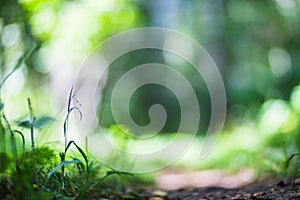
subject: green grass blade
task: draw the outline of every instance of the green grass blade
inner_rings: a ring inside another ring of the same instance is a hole
[[[133,176],[133,174],[129,172],[118,171],[116,170],[110,170],[112,171],[107,171],[106,174],[106,176],[114,175],[115,174],[121,176],[122,175],[126,175]]]
[[[87,167],[88,167],[88,160],[86,155],[82,149],[74,142],[74,144],[77,149],[80,153],[84,159]]]
[[[64,135],[65,141],[65,145],[67,142],[67,137],[68,121],[69,117],[71,113],[75,110],[77,110],[79,112],[80,116],[80,121],[82,118],[82,114],[79,108],[77,107],[73,107],[69,109],[68,107],[68,112],[66,117],[64,121],[63,128]]]
[[[30,117],[30,125],[31,141],[31,147],[33,152],[35,148],[34,132],[34,127],[32,125],[36,119],[35,115],[34,115],[32,107],[30,98],[27,98],[29,111]]]
[[[29,111],[31,121],[32,123],[35,119],[35,116],[33,110],[30,98],[27,98],[28,105]]]
[[[25,150],[25,138],[22,132],[21,132],[17,130],[13,130],[13,132],[17,133],[21,136],[22,142],[22,154],[24,154]]]
[[[65,151],[66,153],[67,145],[67,136],[68,122],[69,116],[71,112],[70,109],[71,111],[71,106],[72,98],[73,90],[74,86],[73,85],[69,93],[68,104],[67,109],[67,113],[66,117],[64,121],[63,128],[64,139],[65,141],[64,140],[65,147]]]
[[[70,110],[70,114],[73,110],[77,110],[80,116],[80,121],[82,118],[82,113],[78,107],[72,107]]]
[[[5,129],[2,123],[1,116],[0,114],[0,138],[1,136],[0,145],[0,151],[2,152],[6,152],[6,145],[5,140],[6,142],[5,137]]]
[[[0,173],[2,173],[6,170],[8,162],[7,158],[6,149],[6,144],[5,133],[5,129],[2,123],[1,115],[0,116],[0,139],[1,137],[0,142]],[[1,110],[0,113],[1,114]]]
[[[0,104],[0,112],[4,107],[4,105],[1,101]]]
[[[37,48],[37,44],[35,43],[33,43],[31,47],[21,56],[16,64],[10,73],[7,74],[0,83],[0,91],[3,85],[6,81],[15,71],[19,69],[22,65]]]
[[[64,143],[65,145],[65,149],[67,149],[67,135],[68,121],[69,114],[68,113],[64,121],[63,127],[64,141],[65,139]]]
[[[14,134],[12,130],[9,122],[4,113],[2,113],[2,117],[6,124],[7,129],[9,132],[11,137],[10,138],[12,153],[14,159],[16,163],[18,162],[17,151],[16,142],[14,136]]]
[[[76,164],[81,162],[80,160],[76,159],[72,160],[69,160],[60,162],[58,165],[49,172],[48,171],[47,178],[50,179],[52,175],[65,166],[71,164]]]
[[[65,149],[67,149],[67,143],[68,139],[67,135],[68,129],[68,125],[70,114],[75,110],[77,110],[79,112],[80,116],[80,121],[82,117],[82,114],[79,108],[77,107],[69,108],[70,104],[70,103],[69,101],[68,108],[68,112],[64,122],[63,128],[64,133],[65,145]],[[72,92],[71,94],[72,90],[70,93],[71,96]],[[73,91],[73,88],[72,89]],[[70,99],[69,100],[70,102]]]
[[[67,152],[70,146],[74,141],[69,141],[69,143],[67,145],[65,149],[65,154]]]
[[[291,161],[295,156],[300,156],[300,153],[295,153],[291,155],[291,157],[290,155],[286,161],[285,165],[286,169],[288,169]]]
[[[74,86],[73,85],[70,91],[68,101],[68,105],[67,109],[68,113],[70,112],[72,99],[73,91]]]
[[[73,141],[70,141],[67,146],[66,149],[65,153],[66,151],[67,153],[67,151],[71,145],[72,144],[74,144],[77,149],[84,159],[87,166],[88,168],[88,160],[86,155],[82,149]]]

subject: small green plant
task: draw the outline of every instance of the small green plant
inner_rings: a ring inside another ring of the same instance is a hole
[[[78,164],[82,161],[76,158],[72,160],[66,160],[67,153],[72,144],[74,145],[83,158],[85,162],[86,169],[88,170],[88,159],[85,153],[84,152],[73,140],[69,141],[67,136],[69,119],[71,113],[76,110],[80,113],[80,118],[82,117],[81,112],[78,107],[72,107],[71,105],[73,97],[73,87],[72,87],[69,94],[67,110],[67,114],[65,118],[63,127],[64,141],[64,152],[60,152],[59,154],[60,158],[60,163],[48,173],[47,178],[50,179],[52,175],[61,169],[61,178],[62,182],[61,189],[64,190],[65,188],[65,182],[64,184],[65,176],[65,166],[67,165],[74,164]]]
[[[9,122],[4,111],[4,104],[1,97],[2,88],[5,83],[11,75],[21,67],[33,52],[37,49],[37,46],[34,42],[31,47],[20,57],[16,64],[10,72],[0,80],[0,135],[1,139],[0,146],[0,151],[1,155],[0,157],[1,161],[0,168],[0,172],[3,173],[5,172],[8,166],[9,158],[7,151],[6,142],[6,133],[8,132],[10,135],[11,150],[13,155],[13,160],[14,160],[16,164],[16,168],[18,163],[17,150],[16,143],[14,134],[17,133],[22,136],[23,146],[22,150],[24,153],[24,148],[25,142],[23,134],[19,131],[15,130],[12,130]]]
[[[25,195],[29,199],[49,199],[47,195],[43,192],[35,192],[32,187],[32,183],[33,179],[32,176],[33,172],[31,167],[26,165],[27,160],[25,150],[25,140],[24,136],[22,132],[18,130],[14,130],[4,111],[4,104],[2,100],[1,95],[2,88],[8,79],[14,72],[20,68],[33,52],[33,51],[37,49],[37,45],[34,43],[20,58],[16,64],[10,72],[0,80],[0,140],[0,151],[1,149],[0,156],[1,161],[0,168],[0,176],[1,182],[0,195],[0,199],[5,199],[7,195],[11,195],[15,199],[23,199]],[[17,145],[17,141],[15,137],[16,133],[20,136],[22,141],[22,145],[21,156],[18,152]],[[11,149],[10,153],[8,149],[9,145]],[[8,144],[5,142],[9,141]]]
[[[41,128],[47,124],[48,124],[54,121],[54,120],[52,117],[48,116],[42,116],[38,118],[34,115],[34,112],[32,107],[30,98],[27,99],[29,111],[29,120],[24,120],[18,123],[18,126],[29,129],[30,130],[31,146],[31,150],[34,151],[35,147],[35,129],[37,129]]]
[[[82,114],[79,108],[75,106],[76,107],[71,106],[74,96],[73,91],[73,87],[72,87],[69,94],[67,110],[67,114],[65,118],[63,126],[64,142],[64,151],[59,153],[60,159],[60,163],[50,171],[48,172],[47,177],[49,181],[53,177],[60,180],[60,190],[64,191],[68,188],[74,188],[72,181],[68,175],[65,171],[66,165],[75,165],[77,168],[80,175],[84,177],[83,187],[80,188],[77,195],[77,199],[84,199],[90,191],[94,189],[97,185],[101,183],[109,177],[113,175],[117,175],[122,177],[124,175],[132,175],[131,173],[125,172],[120,171],[112,169],[106,166],[108,168],[103,177],[96,180],[91,180],[94,181],[90,183],[90,179],[91,175],[96,176],[95,171],[103,167],[106,167],[103,165],[100,166],[95,164],[93,161],[89,162],[87,154],[83,150],[83,149],[72,140],[68,141],[68,126],[70,114],[74,111],[78,111],[80,115],[80,121],[82,117]],[[73,158],[72,160],[67,160],[68,151],[73,144],[81,156],[83,158],[84,162],[77,158]],[[61,169],[61,174],[60,179],[57,174]],[[86,139],[86,149],[87,147],[87,141]]]
[[[132,175],[131,173],[114,170],[104,165],[97,165],[95,161],[88,161],[88,146],[86,138],[86,149],[85,151],[72,140],[68,140],[68,128],[69,118],[73,111],[77,111],[82,119],[82,114],[79,108],[71,105],[74,97],[73,90],[73,86],[70,90],[67,109],[67,114],[64,120],[63,128],[64,140],[64,147],[63,151],[59,153],[60,161],[57,160],[56,151],[46,146],[40,146],[36,144],[36,135],[40,129],[54,121],[53,117],[47,116],[36,116],[33,107],[31,99],[27,98],[28,110],[28,115],[27,119],[21,120],[16,124],[9,121],[4,111],[4,104],[1,98],[1,89],[6,81],[15,71],[19,69],[36,48],[35,43],[18,61],[15,67],[2,79],[0,79],[0,182],[0,199],[4,199],[9,195],[17,199],[23,199],[24,195],[29,199],[67,199],[71,197],[78,199],[87,199],[90,195],[90,191],[98,191],[98,185],[112,175],[117,175],[121,177],[124,175]],[[82,159],[72,157],[68,152],[73,145],[77,151],[81,155]],[[116,196],[122,198],[122,195],[114,194],[106,195],[107,189],[100,187],[98,196]],[[24,135],[27,131],[30,135],[30,148],[26,148],[26,143]],[[70,173],[66,173],[66,167],[73,164],[77,168],[70,169]]]
[[[290,155],[287,159],[285,163],[285,167],[286,171],[288,171],[290,167],[291,163],[292,160],[296,157],[300,156],[300,153],[295,153],[291,155]],[[292,171],[292,188],[294,188],[295,184],[296,177],[297,177],[300,171],[300,170],[297,166],[295,170],[294,168]]]

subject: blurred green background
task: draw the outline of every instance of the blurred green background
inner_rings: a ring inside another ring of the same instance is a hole
[[[1,97],[5,103],[5,109],[10,119],[16,120],[27,113],[26,98],[31,97],[37,114],[47,113],[54,116],[66,105],[70,88],[83,61],[99,43],[115,33],[132,28],[150,26],[170,28],[181,32],[191,37],[202,45],[212,57],[221,72],[226,89],[228,106],[225,128],[220,141],[212,154],[202,166],[204,168],[228,167],[234,169],[256,165],[262,169],[280,171],[287,157],[299,151],[300,145],[299,127],[300,111],[300,34],[300,0],[277,0],[272,1],[252,0],[214,0],[174,0],[170,1],[160,0],[37,0],[0,0],[0,71],[1,77],[8,73],[21,55],[35,42],[40,46],[22,68],[11,77],[3,88]],[[103,98],[100,104],[99,116],[101,125],[108,127],[114,124],[110,106],[110,94],[115,82],[120,75],[136,65],[151,61],[166,64],[175,68],[187,77],[197,93],[201,110],[200,134],[206,130],[210,117],[210,103],[207,89],[203,81],[199,83],[199,77],[193,73],[192,67],[175,56],[158,51],[135,52],[111,66],[105,87],[102,92]],[[161,132],[175,133],[180,118],[179,105],[175,97],[164,88],[151,85],[140,89],[132,98],[131,113],[137,123],[143,125],[149,122],[148,114],[149,107],[156,103],[163,104],[168,112],[168,120]],[[195,161],[200,149],[192,149],[181,163],[198,169],[199,163]]]

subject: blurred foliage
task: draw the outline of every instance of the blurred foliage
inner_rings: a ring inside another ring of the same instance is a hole
[[[33,0],[7,1],[1,0],[1,67],[2,73],[7,72],[15,60],[33,40],[41,41],[41,47],[27,62],[25,67],[15,75],[17,81],[11,82],[8,87],[15,87],[7,90],[8,96],[16,95],[24,88],[31,88],[33,93],[56,89],[61,81],[70,82],[70,76],[75,76],[73,69],[79,68],[83,60],[93,48],[110,35],[130,28],[142,26],[155,26],[173,28],[189,35],[202,44],[217,64],[225,81],[228,99],[228,115],[240,117],[254,116],[258,110],[258,106],[266,99],[275,98],[287,99],[292,88],[298,84],[300,76],[299,57],[299,39],[300,27],[299,4],[297,0],[255,1],[216,1],[213,5],[206,0],[196,1],[189,1],[177,0],[166,2],[159,0],[154,1],[106,0],[71,1],[63,0],[47,1]],[[117,77],[136,65],[154,61],[172,66],[188,78],[196,92],[199,100],[202,119],[200,126],[200,131],[205,132],[207,123],[210,118],[210,103],[208,91],[202,79],[193,72],[193,67],[186,63],[176,56],[158,51],[151,52],[134,52],[126,57],[118,59],[110,68],[107,84],[103,91],[103,97],[100,108],[100,122],[107,127],[114,123],[109,103],[111,92]],[[147,124],[149,106],[159,102],[166,107],[169,116],[163,132],[171,132],[176,130],[179,118],[179,106],[175,97],[164,88],[150,85],[139,90],[132,99],[131,111],[134,119],[138,124]],[[61,103],[56,100],[52,102],[48,100],[47,107],[38,109],[47,109],[55,107],[55,103]],[[55,95],[46,93],[42,95],[49,99]]]
[[[149,2],[139,1],[142,9],[146,10],[146,26],[157,26],[176,29],[191,36],[203,45],[213,58],[220,70],[224,79],[228,98],[228,121],[233,116],[233,121],[255,116],[260,105],[266,100],[273,98],[287,99],[293,87],[298,84],[300,79],[299,52],[300,41],[298,36],[300,32],[299,2],[293,0],[279,1],[217,1],[213,4],[208,1],[182,1],[178,0],[169,2],[157,1]],[[122,58],[111,67],[107,85],[104,91],[104,98],[101,105],[100,120],[104,126],[113,123],[110,105],[110,99],[111,91],[118,76],[128,70],[133,66],[151,61],[162,63],[173,67],[188,78],[196,92],[200,103],[201,116],[200,131],[205,132],[210,116],[210,104],[208,91],[203,80],[193,73],[193,68],[176,56],[161,52],[148,52],[146,57],[144,52],[135,52],[126,59]],[[167,122],[162,132],[171,132],[176,130],[179,118],[179,106],[175,98],[162,87],[151,86],[140,89],[132,99],[131,109],[134,120],[139,124],[149,124],[148,111],[150,106],[156,103],[163,104],[169,115]]]
[[[153,26],[172,28],[187,34],[203,45],[216,63],[220,70],[226,86],[228,101],[228,113],[226,129],[214,154],[208,159],[206,167],[226,167],[230,166],[235,169],[252,165],[266,166],[267,169],[281,170],[286,158],[300,149],[299,127],[300,111],[300,47],[300,0],[251,1],[245,0],[210,1],[204,0],[174,0],[170,1],[158,0],[149,1],[135,0],[0,0],[0,77],[9,73],[20,56],[35,42],[40,47],[7,82],[2,92],[5,105],[4,109],[10,118],[15,119],[26,114],[25,98],[39,99],[35,109],[37,113],[56,112],[60,108],[57,91],[66,96],[68,89],[61,86],[72,82],[77,69],[93,48],[109,36],[134,27]],[[171,54],[148,50],[150,51],[133,52],[114,62],[110,68],[106,86],[102,92],[103,98],[100,107],[100,122],[107,127],[114,123],[109,103],[112,89],[118,78],[133,66],[151,61],[172,66],[189,79],[199,98],[202,118],[200,130],[204,132],[210,116],[210,103],[207,89],[202,79],[196,75],[189,64]],[[168,113],[168,120],[163,132],[171,132],[176,130],[179,117],[179,105],[174,96],[164,88],[156,86],[148,86],[135,93],[130,107],[133,117],[138,124],[147,124],[149,107],[156,103],[164,104]],[[120,133],[115,128],[112,133]],[[0,101],[0,110],[4,107]]]

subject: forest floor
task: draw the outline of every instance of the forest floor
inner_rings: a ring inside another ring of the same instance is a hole
[[[213,170],[193,172],[170,170],[159,173],[155,182],[155,186],[143,186],[143,184],[139,184],[141,187],[124,185],[117,194],[115,188],[105,187],[105,189],[100,185],[89,192],[84,199],[106,199],[117,200],[121,199],[128,200],[211,200],[219,200],[223,199],[228,200],[235,199],[241,200],[245,199],[256,200],[269,200],[273,199],[280,200],[300,200],[300,178],[298,178],[294,181],[290,179],[280,180],[274,180],[255,182],[252,176],[252,171],[248,169],[249,170],[243,170],[237,173],[228,175],[224,175],[225,172],[221,170]],[[13,187],[9,181],[3,181],[4,179],[0,182],[0,199],[10,200],[17,199],[20,199],[11,197]],[[62,198],[65,199],[78,199],[74,197],[75,198]],[[51,198],[54,199],[63,199],[61,198]],[[1,194],[3,192],[8,194]]]
[[[250,169],[245,169],[235,173],[229,173],[223,170],[190,171],[174,170],[166,170],[157,175],[155,182],[158,189],[148,188],[136,191],[141,195],[142,199],[156,200],[171,199],[180,200],[184,199],[188,200],[215,199],[242,199],[263,200],[272,199],[281,200],[300,199],[300,177],[295,180],[287,179],[283,180],[273,179],[266,181],[266,177],[260,176],[260,178],[265,181],[257,181],[258,177],[255,178],[254,171]]]
[[[126,200],[220,200],[222,199],[229,200],[233,199],[238,200],[269,200],[273,199],[280,200],[295,200],[300,199],[300,183],[299,178],[293,186],[291,180],[285,180],[260,183],[253,183],[249,185],[231,189],[222,187],[212,186],[196,188],[190,187],[180,189],[172,190],[156,189],[152,188],[142,189],[138,189],[125,186],[121,193],[117,195],[112,188],[106,191],[106,194],[103,193],[103,188],[96,189],[88,195],[85,199]],[[10,200],[17,199],[8,194],[2,199]],[[65,199],[78,199],[76,198],[62,198]]]
[[[279,181],[275,183],[258,183],[238,188],[232,189],[228,189],[220,187],[189,188],[168,191],[160,190],[145,190],[139,191],[143,199],[156,200],[170,199],[171,200],[185,200],[183,199],[189,200],[228,199],[238,199],[265,200],[274,199],[279,200],[283,200],[300,199],[300,184],[296,183],[293,188],[290,182]]]

